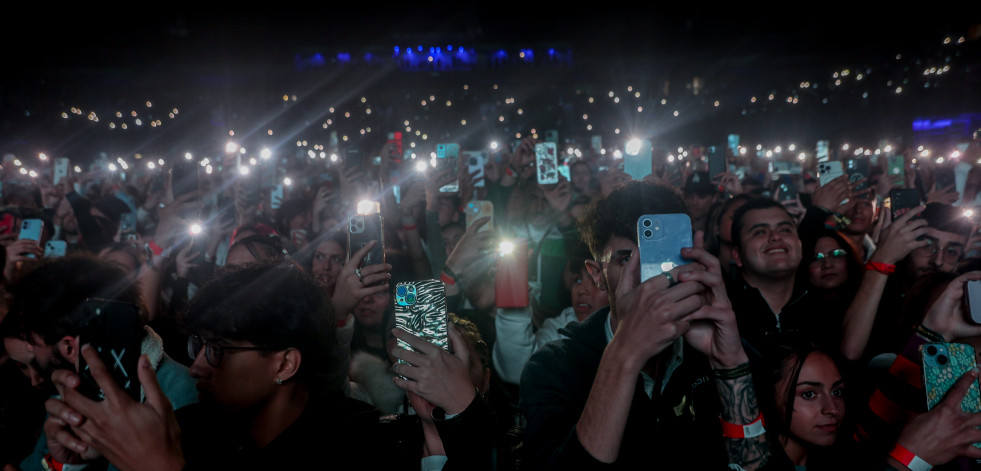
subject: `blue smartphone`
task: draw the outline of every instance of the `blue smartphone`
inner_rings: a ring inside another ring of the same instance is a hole
[[[657,276],[678,266],[690,263],[690,260],[684,259],[681,254],[681,249],[685,247],[693,247],[693,241],[691,221],[687,214],[658,214],[644,215],[639,218],[637,224],[637,235],[640,260],[641,282]]]
[[[648,140],[639,140],[641,141],[628,142],[626,146],[623,161],[623,171],[636,181],[642,180],[652,173],[652,143]]]

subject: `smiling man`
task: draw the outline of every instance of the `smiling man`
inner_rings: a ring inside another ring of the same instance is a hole
[[[751,344],[758,348],[779,333],[790,331],[808,331],[806,326],[813,322],[820,322],[818,310],[820,303],[817,299],[812,301],[801,283],[797,283],[796,274],[802,258],[802,247],[795,222],[783,206],[773,200],[760,198],[747,203],[736,211],[733,217],[732,232],[732,257],[739,269],[739,276],[727,287],[741,335]]]

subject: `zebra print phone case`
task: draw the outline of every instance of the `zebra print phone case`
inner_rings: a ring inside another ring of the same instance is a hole
[[[402,283],[396,285],[395,304],[395,312],[396,326],[421,338],[445,350],[449,350],[447,331],[448,326],[445,291],[442,282],[437,280],[426,280]],[[400,338],[397,346],[413,351],[412,347]],[[400,359],[399,363],[406,363]]]

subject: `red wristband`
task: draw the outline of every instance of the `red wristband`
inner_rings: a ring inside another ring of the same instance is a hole
[[[888,456],[895,459],[912,471],[930,471],[932,466],[921,458],[910,451],[898,443],[896,443],[890,452]]]
[[[451,286],[456,284],[456,280],[455,279],[444,272],[442,272],[440,276],[440,280],[444,283]]]
[[[161,256],[163,254],[164,250],[164,249],[159,246],[154,242],[156,241],[151,241],[147,243],[147,245],[153,253],[153,254],[157,256]]]
[[[403,223],[402,229],[408,231],[417,230],[417,225],[404,225]]]
[[[42,467],[46,471],[62,471],[63,467],[63,464],[55,460],[52,455],[49,453],[43,457],[41,461]]]
[[[877,271],[886,275],[894,273],[896,269],[895,265],[877,262],[869,261],[863,266],[867,270],[872,270]]]
[[[720,417],[720,421],[724,437],[733,439],[752,438],[762,435],[766,432],[765,428],[765,422],[762,413],[761,413],[756,420],[749,424],[745,425],[739,425],[728,423]]]

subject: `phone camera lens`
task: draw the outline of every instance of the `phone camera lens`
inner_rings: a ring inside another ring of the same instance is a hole
[[[648,219],[647,219],[643,221],[643,226],[646,227],[651,227],[652,223],[652,221]]]
[[[926,350],[927,354],[931,356],[933,356],[937,354],[937,348],[934,346],[928,346]]]
[[[653,236],[653,232],[649,229],[644,231],[644,237],[646,238],[650,238]]]
[[[939,355],[937,358],[937,363],[940,365],[945,365],[948,363],[948,359],[946,355]]]
[[[406,288],[403,286],[399,286],[397,289],[397,295],[402,296],[404,296],[406,293]]]
[[[411,304],[415,302],[415,296],[410,294],[411,295],[406,296],[406,299],[407,303]]]

